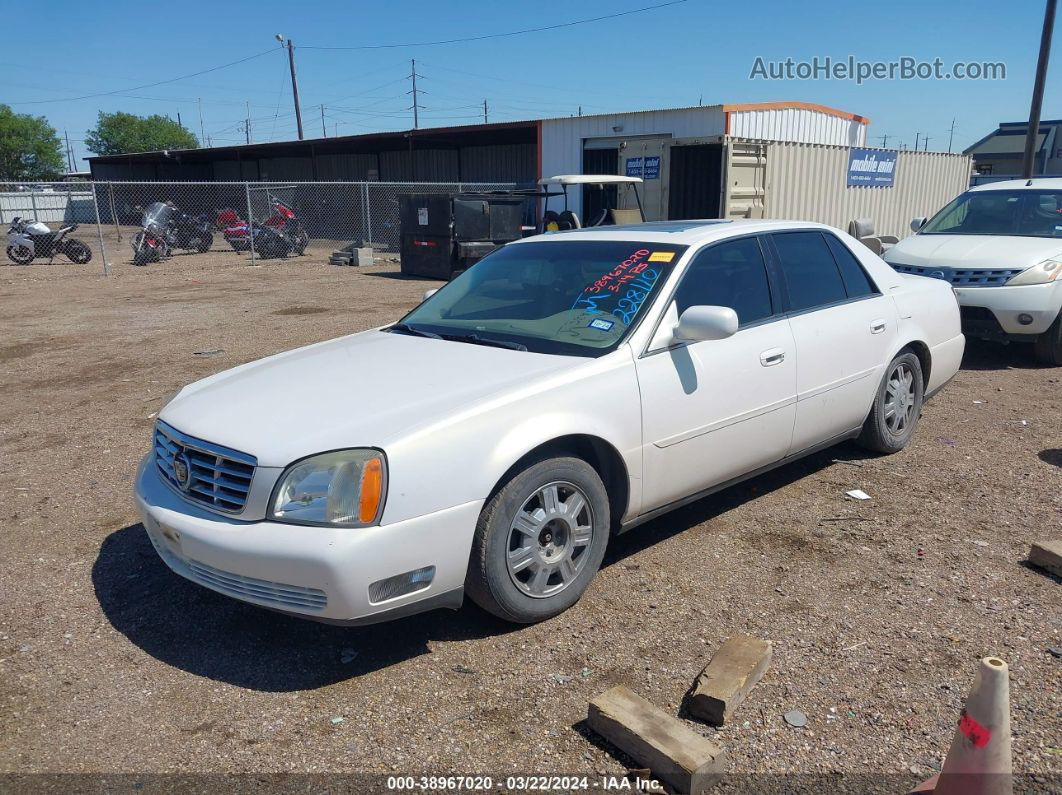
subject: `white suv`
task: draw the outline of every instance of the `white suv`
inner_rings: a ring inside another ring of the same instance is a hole
[[[939,278],[951,283],[961,306],[963,330],[967,336],[1034,343],[1037,358],[1044,363],[1062,367],[1062,178],[1004,181],[975,187],[956,198],[931,219],[917,218],[911,222],[916,234],[901,241],[883,255],[887,262],[899,272]]]

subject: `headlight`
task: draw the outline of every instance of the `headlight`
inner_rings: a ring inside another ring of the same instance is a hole
[[[1008,281],[1006,286],[1013,286],[1032,285],[1049,283],[1054,281],[1062,276],[1062,260],[1056,259],[1049,259],[1022,272]]]
[[[383,506],[386,481],[386,462],[382,452],[374,449],[349,449],[311,456],[288,467],[277,483],[271,501],[270,518],[281,522],[329,527],[362,527],[377,524]]]

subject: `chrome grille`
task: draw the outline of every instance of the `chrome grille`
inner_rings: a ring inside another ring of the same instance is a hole
[[[318,609],[327,606],[327,597],[324,591],[314,588],[278,583],[240,575],[214,568],[194,560],[189,560],[188,564],[191,577],[202,584],[237,598],[249,598],[283,607]]]
[[[247,454],[187,436],[161,421],[156,421],[154,437],[154,449],[156,465],[163,478],[172,486],[188,498],[216,510],[228,513],[240,513],[245,505],[257,462],[256,458]],[[182,457],[181,464],[187,466],[188,474],[187,482],[182,483],[175,470],[175,460]]]
[[[996,287],[1005,285],[1009,280],[1023,271],[1023,269],[962,269],[947,267],[936,267],[918,266],[895,263],[890,263],[891,267],[898,272],[940,279],[958,287]]]

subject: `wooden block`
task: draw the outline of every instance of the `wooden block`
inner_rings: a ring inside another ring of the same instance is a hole
[[[744,635],[736,635],[725,641],[699,676],[688,694],[686,705],[690,714],[710,724],[721,726],[732,718],[734,710],[740,705],[754,685],[761,679],[771,661],[772,647],[770,642]]]
[[[1028,556],[1029,563],[1062,578],[1062,539],[1053,539],[1033,543]]]
[[[617,686],[591,700],[588,711],[588,726],[641,764],[649,768],[657,778],[682,793],[693,795],[704,792],[718,782],[725,770],[725,755],[722,749],[625,687]]]

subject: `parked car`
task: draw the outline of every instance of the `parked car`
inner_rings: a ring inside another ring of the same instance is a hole
[[[916,234],[899,242],[883,255],[898,272],[934,277],[949,282],[955,288],[962,315],[963,330],[967,335],[988,339],[1034,343],[1037,359],[1047,364],[1062,367],[1062,178],[1002,181],[975,187],[956,198],[931,219],[917,218],[911,222]]]
[[[899,275],[853,238],[826,226],[779,221],[684,221],[584,229],[525,238],[500,248],[434,293],[397,323],[252,362],[184,387],[160,409],[152,451],[141,462],[134,491],[147,533],[166,565],[196,583],[257,605],[333,622],[369,623],[435,607],[458,607],[465,595],[510,622],[533,622],[553,616],[575,603],[598,570],[611,536],[721,488],[849,438],[883,454],[903,449],[917,427],[924,400],[943,387],[958,369],[964,346],[953,290],[942,281]]]

